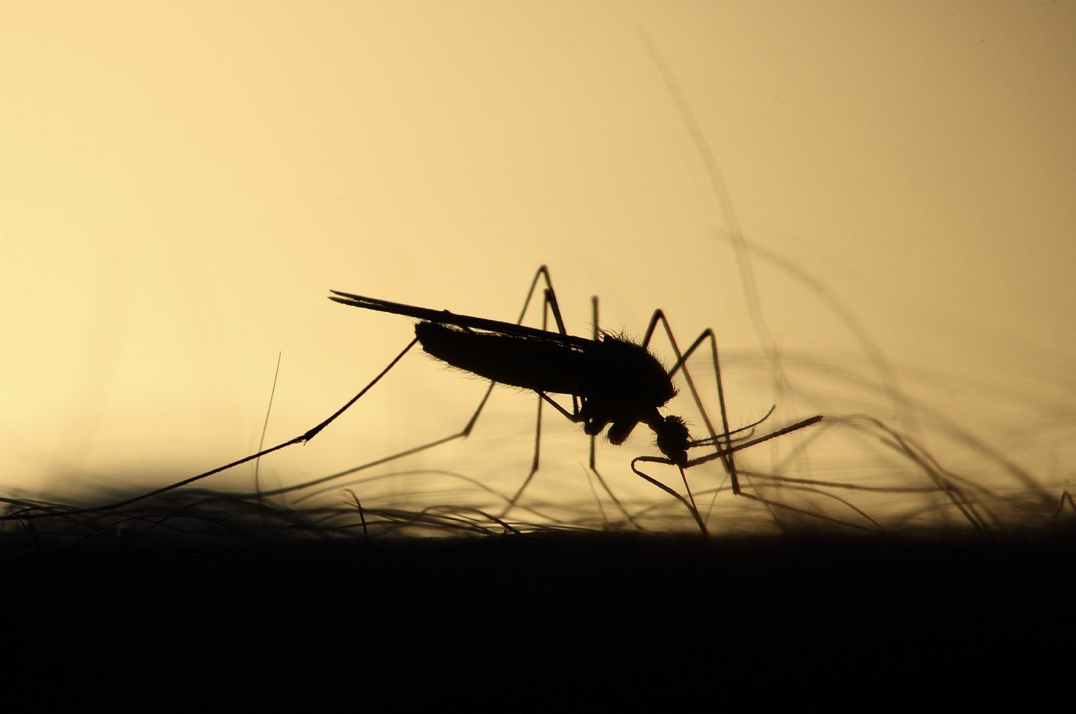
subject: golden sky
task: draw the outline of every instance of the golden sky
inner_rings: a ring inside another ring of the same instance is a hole
[[[501,2],[215,2],[8,3],[0,12],[0,219],[3,322],[0,492],[62,493],[78,484],[167,483],[251,452],[258,444],[279,352],[283,361],[267,438],[272,444],[303,432],[354,394],[409,340],[409,320],[341,307],[325,299],[330,288],[512,321],[537,265],[549,264],[571,330],[587,334],[591,293],[603,297],[603,325],[639,336],[654,308],[664,308],[685,341],[711,325],[725,348],[733,422],[746,424],[776,401],[782,418],[869,410],[931,440],[943,415],[1022,463],[1045,482],[1072,489],[1076,280],[1076,200],[1076,3]],[[267,468],[279,479],[330,472],[462,422],[479,384],[414,358],[413,372],[380,386],[357,414]],[[666,64],[691,114],[686,119],[643,35]],[[708,156],[721,175],[724,198],[707,173]],[[688,122],[697,122],[705,147],[694,140]],[[518,449],[528,457],[527,424]]]

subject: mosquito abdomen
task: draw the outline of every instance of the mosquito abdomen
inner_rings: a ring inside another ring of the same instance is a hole
[[[453,366],[497,382],[540,392],[578,395],[583,393],[586,367],[584,354],[576,348],[551,340],[464,330],[459,328],[424,321],[416,324],[415,329],[417,338],[427,353]]]

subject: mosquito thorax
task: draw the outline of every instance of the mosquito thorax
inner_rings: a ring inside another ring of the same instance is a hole
[[[590,396],[597,396],[612,404],[622,404],[626,408],[640,410],[662,406],[675,395],[676,391],[666,370],[659,360],[644,346],[627,339],[606,333],[601,336],[592,366],[593,371],[589,378]]]

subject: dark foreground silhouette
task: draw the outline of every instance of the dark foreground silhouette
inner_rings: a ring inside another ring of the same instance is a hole
[[[1072,662],[1072,605],[1076,600],[1076,530],[1060,521],[1052,529],[1010,534],[799,535],[712,538],[628,533],[541,532],[477,537],[411,538],[285,534],[250,536],[237,526],[227,538],[153,528],[89,528],[87,522],[59,533],[39,525],[6,529],[0,540],[0,571],[9,682],[76,682],[96,690],[174,692],[228,691],[243,698],[290,691],[348,694],[350,708],[379,699],[408,704],[466,702],[526,710],[546,704],[601,710],[617,701],[679,703],[719,710],[731,704],[765,708],[780,705],[899,710],[930,703],[961,706],[1011,696],[1025,703],[1066,690]],[[226,518],[218,513],[216,525],[228,533]]]

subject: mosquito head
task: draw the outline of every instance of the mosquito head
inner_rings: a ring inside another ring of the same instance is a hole
[[[682,467],[687,465],[687,450],[689,442],[689,433],[685,421],[679,416],[670,415],[650,424],[657,437],[657,445],[660,451],[675,464]]]

